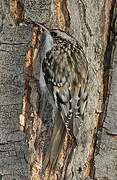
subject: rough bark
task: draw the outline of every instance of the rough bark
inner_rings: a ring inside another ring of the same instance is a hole
[[[10,15],[9,6],[9,2],[1,0],[0,3],[0,180],[11,180],[15,179],[20,180],[26,180],[28,175],[28,171],[26,159],[28,157],[27,150],[27,146],[25,140],[25,134],[21,131],[19,125],[19,115],[21,112],[22,105],[22,101],[24,90],[23,66],[23,60],[25,56],[25,52],[29,44],[31,35],[31,28],[23,27],[16,27]]]
[[[64,146],[59,158],[56,170],[52,175],[50,179],[72,179],[76,180],[91,179],[104,179],[115,180],[117,176],[116,163],[116,141],[117,137],[116,128],[116,51],[112,57],[113,43],[115,40],[115,27],[112,27],[112,33],[110,29],[115,23],[116,10],[113,11],[115,4],[115,0],[102,0],[98,1],[84,0],[53,0],[45,1],[18,0],[2,1],[1,3],[0,30],[1,37],[0,52],[1,61],[0,72],[0,119],[1,117],[0,126],[0,172],[2,180],[9,179],[42,179],[42,170],[43,157],[50,141],[52,129],[52,109],[47,100],[40,97],[39,82],[38,83],[39,63],[35,61],[35,49],[39,44],[38,39],[39,33],[39,29],[36,23],[29,23],[25,26],[23,23],[30,18],[35,22],[44,22],[47,27],[58,28],[67,31],[77,39],[82,45],[86,54],[89,64],[89,91],[87,109],[85,115],[84,124],[80,128],[78,146],[73,152],[72,157],[66,161],[65,157],[69,151],[69,139],[66,135]],[[46,101],[46,105],[44,108],[44,121],[41,120],[40,112],[44,101]],[[113,59],[113,71],[110,71],[110,59]],[[112,84],[110,94],[108,94],[109,86],[112,78]],[[47,179],[48,173],[47,171],[43,179]],[[108,97],[109,95],[109,103],[107,108]],[[23,25],[17,26],[18,23]],[[23,71],[23,64],[24,66],[24,74]],[[112,24],[110,23],[113,18]]]
[[[117,163],[116,165],[117,159],[117,143],[116,145],[117,137],[117,122],[116,101],[117,96],[116,94],[117,74],[116,76],[117,66],[116,64],[117,60],[117,50],[116,46],[117,32],[117,5],[116,5],[113,10],[113,18],[111,15],[110,31],[110,35],[108,39],[108,43],[107,48],[105,54],[105,78],[105,86],[107,89],[107,77],[108,79],[107,73],[109,70],[108,89],[106,103],[107,105],[105,111],[103,115],[103,120],[104,120],[102,132],[101,136],[101,140],[99,137],[96,145],[96,149],[94,158],[95,164],[95,175],[96,179],[103,179],[116,180],[117,178]],[[99,130],[98,135],[100,132]]]

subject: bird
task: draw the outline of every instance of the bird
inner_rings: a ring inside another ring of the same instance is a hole
[[[67,133],[73,143],[77,145],[77,141],[78,131],[80,126],[83,122],[84,117],[84,113],[86,108],[88,93],[88,61],[84,52],[83,48],[77,40],[72,36],[64,31],[57,29],[49,29],[40,23],[39,26],[41,28],[40,43],[39,51],[40,67],[40,87],[42,94],[47,94],[47,99],[51,99],[51,103],[53,108],[54,115],[53,122],[53,131],[50,143],[45,156],[44,163],[44,170],[50,165],[50,169],[54,169],[55,167],[64,142],[65,134]]]

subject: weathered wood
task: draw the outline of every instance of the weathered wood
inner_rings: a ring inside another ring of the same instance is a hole
[[[22,105],[22,99],[24,91],[23,65],[23,60],[25,56],[25,52],[28,46],[30,40],[31,34],[31,28],[23,27],[16,27],[10,15],[9,10],[9,4],[5,1],[0,1],[0,179],[3,180],[26,180],[28,176],[28,168],[26,160],[28,156],[28,150],[25,139],[25,134],[20,130],[19,123],[19,114],[21,113]]]
[[[117,32],[117,18],[116,20],[117,12],[117,8],[115,5],[114,12],[112,12],[113,17],[111,17],[110,36],[108,40],[108,44],[107,49],[105,55],[105,67],[107,72],[109,69],[109,83],[107,97],[107,107],[105,110],[104,116],[103,120],[104,120],[103,128],[102,132],[101,139],[99,139],[97,143],[97,147],[98,151],[95,154],[95,159],[94,157],[95,165],[95,178],[100,180],[101,179],[117,180],[117,168],[116,170],[117,163],[116,165],[117,159],[117,133],[117,114],[116,110],[117,94],[116,90],[117,88],[116,86],[117,82],[117,64],[116,66],[117,58],[117,50],[116,46]]]

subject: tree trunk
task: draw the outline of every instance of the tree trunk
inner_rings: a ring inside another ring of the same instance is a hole
[[[25,56],[25,52],[28,47],[30,41],[31,35],[31,28],[27,27],[23,27],[17,28],[10,16],[9,7],[9,2],[2,0],[0,3],[0,180],[11,180],[15,179],[20,180],[26,180],[28,176],[27,160],[26,159],[28,156],[27,151],[28,149],[25,140],[25,134],[20,130],[19,123],[19,115],[21,112],[22,104],[22,100],[24,92],[23,64],[23,60]]]
[[[116,56],[117,52],[116,45],[116,19],[116,0],[102,0],[98,1],[84,0],[48,0],[34,0],[9,0],[11,1],[2,0],[0,3],[1,16],[0,17],[0,56],[1,60],[0,73],[0,155],[0,180],[27,179],[37,180],[42,179],[48,179],[48,170],[42,174],[43,158],[48,148],[53,128],[52,117],[52,108],[48,101],[40,96],[39,77],[39,69],[40,65],[36,56],[39,43],[38,39],[39,33],[38,22],[45,23],[48,28],[58,28],[67,32],[76,38],[82,45],[88,60],[89,72],[88,102],[83,125],[79,130],[79,135],[78,146],[72,151],[72,156],[66,159],[70,149],[70,140],[66,134],[64,144],[58,160],[56,170],[50,174],[50,179],[60,179],[77,180],[92,179],[101,180],[106,179],[113,180],[117,180],[116,155],[116,143],[117,137],[116,126],[116,107],[117,103],[116,98]],[[41,118],[42,105],[47,102],[43,109],[44,121]]]

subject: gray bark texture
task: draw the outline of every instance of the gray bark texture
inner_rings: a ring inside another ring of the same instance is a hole
[[[84,0],[24,0],[1,0],[0,3],[0,180],[25,180],[29,179],[34,180],[46,179],[55,180],[60,180],[64,179],[69,180],[116,180],[117,178],[117,117],[117,112],[116,108],[117,104],[117,50],[116,46],[117,34],[117,24],[116,20],[117,14],[116,0],[102,0],[98,1]],[[71,157],[66,158],[70,150],[70,141],[68,135],[65,136],[64,145],[60,154],[55,171],[48,176],[48,170],[43,174],[43,158],[48,148],[53,128],[52,117],[52,108],[45,97],[41,97],[38,77],[40,64],[35,59],[36,49],[39,45],[38,39],[39,35],[38,22],[44,23],[49,28],[57,28],[66,31],[77,39],[82,45],[88,60],[89,68],[88,102],[83,125],[79,129],[79,136],[78,145],[73,151]],[[41,113],[43,109],[43,122]]]
[[[9,6],[10,6],[8,1],[1,0],[0,3],[0,179],[3,180],[26,180],[28,175],[27,165],[26,161],[27,153],[27,146],[25,140],[25,134],[20,130],[19,123],[19,114],[21,113],[22,105],[22,100],[24,92],[23,64],[23,60],[25,56],[25,52],[27,48],[30,41],[31,33],[31,29],[26,27],[17,27],[10,16]]]

